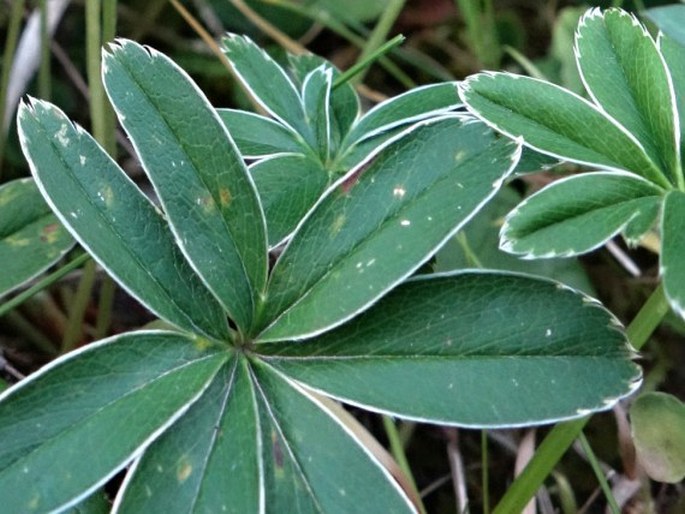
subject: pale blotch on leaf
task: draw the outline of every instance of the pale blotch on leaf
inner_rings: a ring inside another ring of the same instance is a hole
[[[61,145],[66,147],[68,145],[69,141],[67,134],[68,127],[66,123],[63,123],[60,128],[60,130],[56,133],[56,137],[59,142]]]
[[[97,193],[98,198],[108,207],[112,207],[114,197],[114,193],[111,187],[107,184],[102,190]]]
[[[459,163],[463,161],[465,156],[466,156],[466,152],[463,150],[461,150],[456,153],[454,158],[455,162],[455,163]]]
[[[336,235],[342,228],[346,220],[346,218],[344,214],[339,214],[336,218],[330,228],[331,235]]]
[[[197,198],[196,200],[196,204],[201,207],[204,214],[211,214],[216,208],[216,204],[211,194],[206,196]]]

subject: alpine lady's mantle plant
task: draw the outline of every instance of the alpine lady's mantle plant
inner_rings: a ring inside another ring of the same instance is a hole
[[[108,95],[162,204],[154,207],[88,134],[70,122],[56,106],[34,99],[22,106],[18,115],[21,143],[41,192],[63,224],[120,284],[175,330],[130,332],[95,343],[59,359],[1,396],[0,408],[0,497],[7,512],[47,512],[75,505],[120,470],[129,467],[115,503],[116,511],[294,512],[384,512],[415,512],[414,504],[323,395],[396,416],[451,425],[499,427],[549,422],[607,408],[634,389],[641,378],[619,324],[597,302],[558,284],[525,276],[494,272],[468,272],[408,278],[495,193],[517,162],[520,144],[494,135],[482,122],[451,112],[457,101],[453,84],[417,90],[359,118],[357,99],[330,64],[316,59],[297,59],[289,76],[247,39],[232,37],[224,43],[239,77],[276,120],[233,111],[216,112],[187,75],[163,55],[129,41],[118,41],[104,55],[103,76]],[[288,236],[288,243],[270,271],[267,239],[274,245]],[[248,155],[263,158],[248,171],[230,133]],[[429,113],[418,108],[426,98],[432,101]]]

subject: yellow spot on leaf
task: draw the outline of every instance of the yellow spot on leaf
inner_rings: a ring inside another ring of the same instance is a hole
[[[222,207],[226,207],[231,201],[232,200],[232,196],[229,189],[225,187],[221,187],[219,192],[220,196],[220,202]]]
[[[188,478],[192,473],[193,469],[191,464],[184,458],[179,464],[177,471],[177,478],[179,483],[181,483],[188,479]]]
[[[210,347],[212,344],[210,340],[206,338],[200,337],[196,337],[195,340],[195,346],[197,350],[202,351],[203,351]]]
[[[459,163],[460,162],[463,160],[466,154],[467,153],[463,150],[459,150],[455,155],[455,162]]]

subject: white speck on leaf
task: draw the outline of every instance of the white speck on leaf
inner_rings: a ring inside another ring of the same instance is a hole
[[[63,123],[60,128],[60,129],[56,134],[57,139],[61,145],[66,146],[67,146],[69,142],[69,138],[67,137],[67,133],[68,127],[66,123]]]
[[[548,328],[545,333],[546,338],[547,337],[550,337],[552,334],[552,330],[549,328]]]
[[[401,220],[400,224],[403,226],[409,226],[411,224],[410,220],[404,219],[405,220]]]
[[[80,155],[79,158],[81,166],[85,166],[87,160],[86,156],[82,155]]]
[[[398,186],[393,189],[393,196],[398,197],[396,198],[401,198],[405,196],[406,192],[404,188]]]

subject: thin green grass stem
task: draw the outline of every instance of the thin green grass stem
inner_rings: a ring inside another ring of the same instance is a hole
[[[0,317],[5,315],[17,307],[36,294],[58,281],[66,275],[89,260],[90,256],[86,253],[82,253],[71,261],[49,275],[38,281],[32,286],[4,303],[0,305]]]
[[[388,41],[372,53],[368,55],[362,60],[360,60],[340,75],[333,83],[333,90],[358,75],[363,74],[364,70],[372,63],[388,52],[393,48],[401,44],[406,38],[402,35],[397,35],[397,36]]]
[[[38,86],[39,94],[42,99],[51,100],[51,70],[50,47],[50,40],[48,28],[48,6],[49,4],[47,0],[40,0],[39,4],[40,12],[40,29],[41,55],[38,79]]]
[[[104,131],[102,145],[112,158],[116,159],[116,117],[113,109],[103,96],[103,117]],[[117,0],[103,0],[102,7],[102,43],[107,43],[112,41],[116,38],[117,16]]]
[[[389,33],[396,21],[405,4],[405,0],[388,0],[385,7],[378,20],[373,30],[367,40],[356,63],[370,63],[369,58],[374,55],[383,47]],[[366,66],[364,66],[361,72],[354,78],[354,83],[362,83],[366,72]]]
[[[4,153],[7,135],[4,125],[4,120],[7,109],[7,94],[14,56],[18,40],[25,3],[25,0],[16,0],[11,3],[12,7],[9,18],[2,65],[2,75],[0,78],[0,179],[2,176],[2,170],[4,159]]]
[[[391,454],[400,468],[404,472],[416,498],[421,499],[404,450],[403,442],[396,425],[392,417],[383,414],[382,418],[385,432],[389,442]],[[425,506],[420,502],[418,508],[422,514],[426,514]]]
[[[489,472],[488,441],[488,435],[487,430],[481,430],[481,459],[482,471],[481,475],[482,489],[482,494],[483,514],[490,514],[489,487]]]
[[[310,19],[332,31],[359,48],[364,48],[366,42],[365,38],[356,33],[334,17],[329,15],[326,11],[322,11],[318,9],[308,8],[287,0],[271,0],[273,4]],[[391,76],[408,89],[416,87],[416,85],[412,79],[394,63],[386,57],[382,56],[378,59],[378,64],[386,70]]]
[[[14,311],[6,314],[6,320],[16,331],[22,335],[22,339],[29,342],[41,351],[49,355],[56,355],[56,348],[52,341],[36,327],[35,323],[28,320],[18,311]]]
[[[84,265],[76,293],[70,305],[69,316],[66,329],[63,336],[61,352],[64,354],[72,350],[80,340],[83,334],[83,322],[84,316],[92,295],[96,274],[96,265],[95,261],[91,260]]]
[[[85,3],[86,27],[86,64],[90,98],[90,109],[92,132],[96,140],[102,144],[105,140],[105,130],[106,118],[104,113],[105,97],[104,87],[102,83],[100,74],[101,46],[101,23],[102,5],[101,0],[90,0]]]
[[[607,480],[597,458],[592,449],[584,433],[581,431],[579,435],[579,441],[597,478],[601,488],[607,500],[610,511],[614,514],[621,514],[620,508],[617,504]]]
[[[520,512],[534,496],[541,485],[576,438],[577,438],[591,417],[585,417],[579,419],[558,424],[550,431],[538,448],[533,457],[521,474],[514,481],[495,508],[492,514],[508,514],[514,512]],[[663,287],[661,283],[650,296],[626,330],[627,337],[635,349],[641,349],[669,310],[668,302],[665,296]]]
[[[98,312],[94,335],[96,341],[105,337],[111,324],[113,306],[116,289],[116,284],[108,275],[104,275],[100,290],[100,295],[98,305]]]

